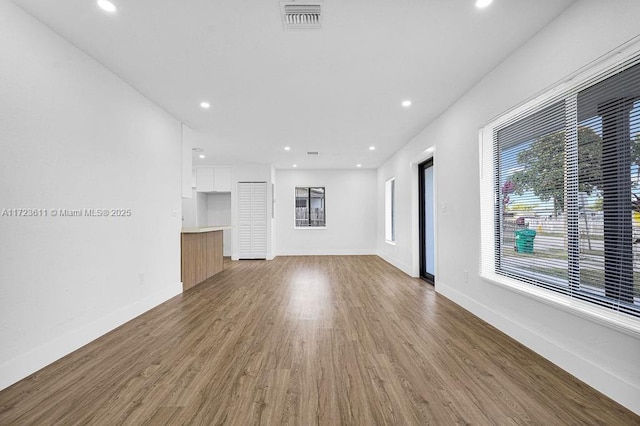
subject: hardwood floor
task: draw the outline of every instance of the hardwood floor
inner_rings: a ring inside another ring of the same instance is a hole
[[[302,425],[373,424],[592,424],[623,425],[640,424],[640,418],[535,354],[441,296],[428,284],[408,277],[375,256],[279,257],[272,261],[228,262],[221,274],[150,311],[0,393],[0,425],[40,424],[208,424],[298,424]]]

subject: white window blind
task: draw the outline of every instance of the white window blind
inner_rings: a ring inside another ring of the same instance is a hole
[[[588,81],[545,104],[520,114],[493,128],[493,266],[497,274],[640,318],[640,66],[635,58]]]

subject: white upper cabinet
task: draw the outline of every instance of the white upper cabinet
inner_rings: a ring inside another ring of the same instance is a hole
[[[207,167],[200,167],[196,169],[196,188],[197,192],[209,192],[214,191],[214,173],[213,168]]]
[[[232,182],[231,171],[231,167],[214,167],[214,191],[219,192],[231,192]]]
[[[231,167],[200,167],[196,169],[196,188],[197,192],[231,192]]]

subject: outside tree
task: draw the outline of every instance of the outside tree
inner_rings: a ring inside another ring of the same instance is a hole
[[[507,181],[502,185],[501,189],[502,197],[503,211],[506,211],[508,205],[511,201],[510,196],[511,192],[512,194],[515,190],[515,184],[511,181]]]
[[[562,131],[543,136],[531,144],[530,148],[524,150],[518,154],[518,161],[524,168],[513,175],[511,179],[515,185],[515,193],[521,195],[528,191],[532,191],[542,202],[553,201],[555,215],[564,210],[565,131]],[[587,127],[579,127],[578,132],[578,139],[579,191],[591,195],[593,191],[602,186],[601,158],[602,154],[602,140],[596,132]],[[640,138],[637,138],[636,146],[640,142]],[[638,153],[640,158],[640,148],[637,148]]]

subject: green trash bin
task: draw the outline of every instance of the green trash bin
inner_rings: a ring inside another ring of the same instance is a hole
[[[532,229],[524,229],[515,231],[515,237],[516,251],[520,253],[533,253],[534,239],[536,235],[536,231]]]

